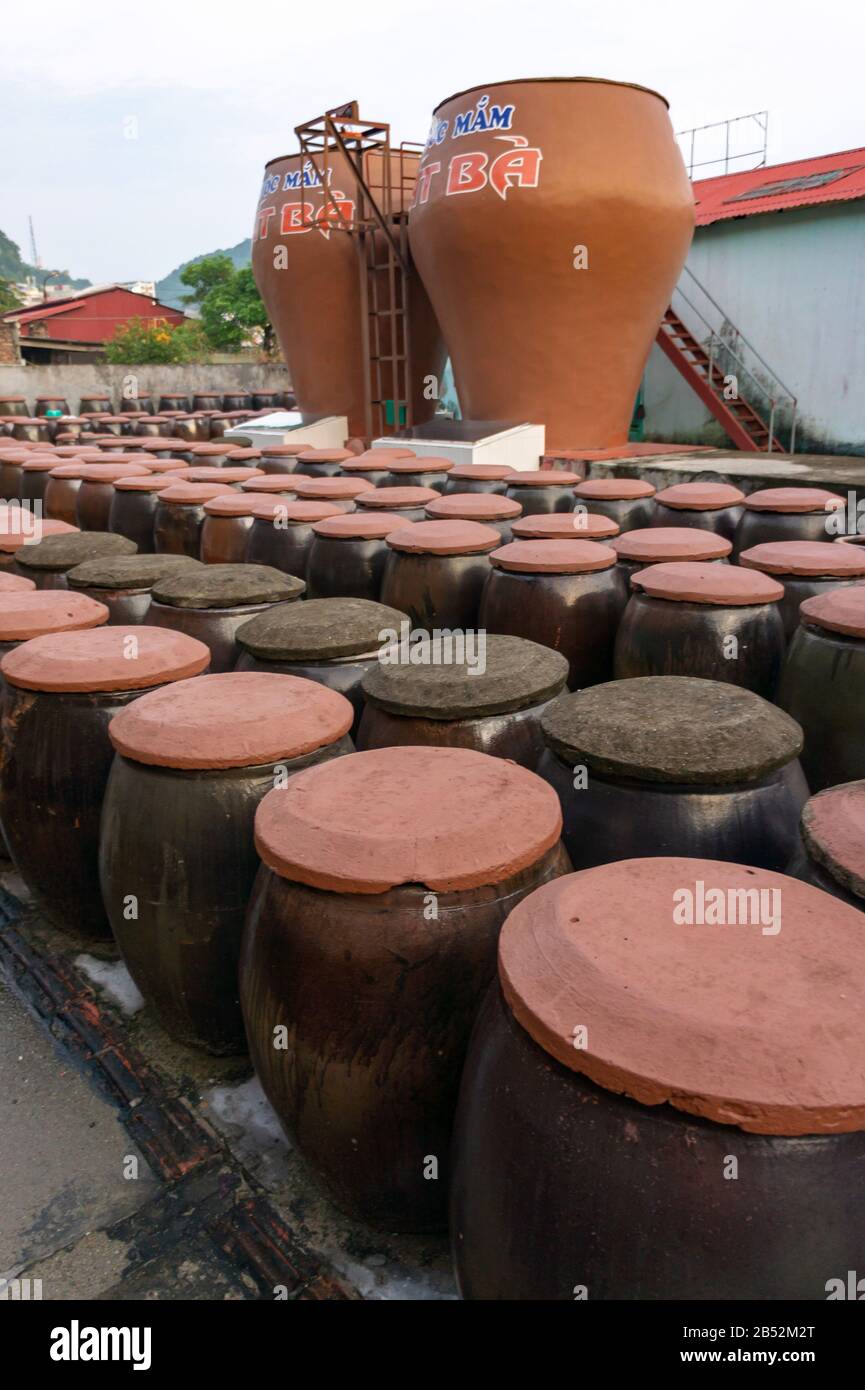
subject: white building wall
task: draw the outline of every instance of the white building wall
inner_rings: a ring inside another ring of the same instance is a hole
[[[796,452],[865,453],[865,201],[799,209],[780,214],[756,215],[697,229],[687,265],[798,399],[799,438]],[[645,378],[645,437],[679,442],[723,443],[721,428],[656,345],[652,351]],[[739,389],[748,398],[745,379]]]

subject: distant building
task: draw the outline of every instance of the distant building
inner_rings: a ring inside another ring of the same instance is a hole
[[[865,453],[865,146],[832,154],[694,182],[697,228],[685,271],[673,299],[673,308],[700,342],[729,344],[751,372],[740,371],[735,361],[724,359],[724,370],[738,375],[738,391],[766,418],[769,394],[779,395],[776,378],[797,398],[796,452]],[[725,443],[721,426],[659,347],[654,346],[644,378],[645,438],[694,443]],[[784,395],[780,391],[782,438],[786,441]]]
[[[100,360],[104,355],[104,345],[131,318],[166,320],[176,326],[186,321],[185,314],[156,300],[155,296],[120,284],[110,284],[49,295],[37,303],[27,304],[9,311],[3,317],[4,321],[18,325],[21,356],[27,362],[83,362]]]

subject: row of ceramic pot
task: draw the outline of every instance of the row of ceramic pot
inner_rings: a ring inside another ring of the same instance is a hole
[[[293,404],[292,393],[284,391],[240,391],[224,392],[210,390],[192,392],[162,393],[155,397],[147,393],[141,393],[131,398],[122,397],[123,413],[155,412],[165,410],[183,411],[212,410],[219,411],[273,409]],[[68,398],[60,395],[41,394],[36,396],[33,411],[29,409],[26,397],[17,395],[0,395],[0,417],[44,417],[46,413],[59,411],[64,417],[72,414]],[[106,393],[92,392],[81,396],[79,403],[79,412],[82,416],[112,414],[112,397]]]

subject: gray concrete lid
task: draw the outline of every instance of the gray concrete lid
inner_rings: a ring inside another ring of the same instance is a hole
[[[376,651],[387,639],[382,633],[399,632],[401,624],[407,621],[407,615],[393,608],[361,598],[326,598],[305,601],[301,604],[280,605],[242,624],[236,635],[239,645],[259,659],[274,661],[307,660],[332,660]]]
[[[35,545],[21,547],[16,554],[16,562],[32,569],[51,571],[61,571],[68,570],[86,561],[107,556],[134,555],[138,546],[126,537],[107,532],[72,532],[47,537]]]
[[[706,785],[727,785],[756,781],[797,758],[803,746],[802,729],[790,716],[752,692],[728,683],[678,676],[660,676],[614,681],[562,696],[542,717],[542,729],[550,748],[571,765],[583,764],[596,773],[656,783]]]
[[[201,561],[185,555],[154,554],[99,557],[86,561],[70,570],[67,575],[67,583],[71,588],[130,589],[149,589],[160,579],[173,576],[177,571],[201,567]]]
[[[552,699],[565,688],[569,664],[561,654],[535,642],[514,636],[485,633],[485,650],[471,644],[468,655],[475,658],[483,651],[483,666],[476,660],[457,661],[442,659],[445,652],[460,654],[457,644],[442,642],[437,650],[433,644],[427,653],[429,664],[379,661],[365,676],[362,685],[365,698],[372,704],[395,714],[442,720],[470,719],[515,711]]]
[[[153,598],[159,602],[173,607],[206,609],[211,608],[226,608],[250,604],[283,602],[299,597],[305,587],[303,581],[269,566],[250,564],[205,565],[159,581],[153,587]]]

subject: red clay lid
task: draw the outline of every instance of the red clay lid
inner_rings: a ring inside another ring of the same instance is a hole
[[[435,489],[411,486],[372,489],[357,496],[357,505],[367,509],[380,509],[391,510],[424,507],[430,502],[438,499],[440,495]]]
[[[0,642],[23,642],[45,634],[76,629],[95,628],[107,622],[110,610],[103,604],[83,595],[60,590],[37,590],[33,592],[6,594],[0,604]]]
[[[175,505],[200,505],[216,497],[234,491],[230,484],[198,484],[179,481],[168,486],[160,495],[160,501]]]
[[[811,886],[773,872],[715,860],[646,858],[615,862],[556,879],[527,896],[508,916],[499,941],[499,973],[505,998],[517,1021],[546,1052],[599,1085],[648,1105],[669,1104],[682,1111],[751,1132],[789,1135],[850,1132],[865,1128],[865,1014],[860,1006],[865,988],[865,935],[860,912]]]
[[[577,485],[574,490],[577,497],[585,499],[612,500],[630,500],[654,496],[656,490],[652,484],[637,478],[604,477],[585,480]]]
[[[656,528],[639,528],[612,539],[610,543],[620,559],[634,560],[650,564],[681,560],[693,561],[720,559],[730,554],[732,546],[729,540],[712,532],[693,527],[660,527]]]
[[[597,542],[574,539],[549,539],[530,541],[514,541],[498,549],[489,557],[494,568],[516,573],[580,574],[608,569],[616,563],[616,553],[608,547]]]
[[[446,892],[496,884],[535,863],[557,843],[561,829],[561,806],[551,788],[533,773],[512,762],[467,749],[444,747],[389,747],[344,756],[297,773],[284,788],[268,793],[260,804],[255,819],[255,844],[261,858],[276,874],[318,888],[346,893],[379,894],[403,884],[420,884],[434,891]]]
[[[25,524],[22,528],[22,513],[19,507],[0,507],[0,551],[5,553],[14,552],[26,545],[36,544],[45,537],[60,534],[78,532],[78,527],[58,520],[48,519],[41,519],[37,522],[31,513],[25,511]]]
[[[355,455],[355,460],[366,458],[383,458],[390,461],[417,457],[416,452],[410,448],[392,445],[379,445],[366,450],[359,455]]]
[[[400,522],[392,517],[354,512],[350,514],[342,513],[314,524],[313,529],[317,535],[328,538],[347,539],[384,539],[400,526]]]
[[[52,469],[50,474],[51,478],[81,480],[84,475],[83,470],[90,465],[88,461],[81,459],[77,461],[65,463],[58,463],[56,467]]]
[[[731,485],[712,482],[687,482],[670,486],[656,493],[655,500],[662,505],[678,510],[715,510],[742,504],[745,499],[744,493],[739,489]]]
[[[1,669],[7,681],[16,686],[34,690],[59,692],[132,690],[145,689],[200,674],[210,664],[210,649],[198,640],[171,629],[137,625],[132,627],[108,626],[92,631],[58,632],[23,643],[4,659]]]
[[[208,516],[227,517],[251,517],[254,499],[242,493],[232,492],[214,498],[204,504],[204,511]]]
[[[771,573],[799,576],[851,578],[865,573],[865,554],[854,546],[839,545],[829,542],[788,541],[763,543],[742,552],[738,558],[741,565]]]
[[[112,484],[122,478],[146,476],[150,473],[145,462],[135,463],[119,463],[115,464],[87,463],[82,467],[80,475],[82,480],[93,483]]]
[[[850,637],[865,638],[865,584],[855,585],[839,587],[829,592],[806,599],[801,605],[799,611],[800,621]]]
[[[750,510],[786,513],[809,513],[836,510],[846,504],[844,498],[837,494],[820,488],[804,487],[779,487],[755,491],[745,498],[745,507]]]
[[[35,591],[36,587],[35,583],[31,580],[17,575],[0,571],[0,594],[5,594],[15,592]]]
[[[37,458],[26,462],[21,465],[22,472],[34,473],[41,472],[50,472],[57,466],[57,462],[56,458]]]
[[[258,448],[250,447],[232,447],[229,453],[230,464],[239,466],[257,463],[261,458],[261,452]]]
[[[295,457],[310,452],[309,444],[299,443],[286,443],[278,445],[265,444],[261,446],[261,453],[263,458],[274,457]]]
[[[460,478],[466,480],[497,481],[503,481],[510,478],[514,470],[506,466],[467,464],[455,464],[450,473],[450,478]]]
[[[132,760],[151,765],[192,769],[258,766],[300,757],[338,741],[351,729],[354,710],[346,698],[321,684],[283,674],[256,672],[227,672],[181,681],[142,697],[116,715],[109,725],[109,734],[116,750]]]
[[[409,553],[446,555],[474,554],[488,552],[501,544],[501,537],[498,531],[475,522],[459,520],[435,520],[402,525],[388,535],[388,544],[393,550]]]
[[[631,576],[631,585],[656,598],[724,606],[748,606],[780,601],[784,596],[784,586],[759,571],[746,569],[733,565],[693,562],[676,562],[652,565]]]
[[[243,491],[253,494],[288,493],[295,495],[295,486],[293,480],[294,474],[265,474],[253,478],[242,484]]]
[[[288,497],[252,497],[252,514],[255,519],[293,523],[312,523],[322,521],[330,517],[344,514],[339,507],[326,501],[295,501]]]
[[[533,514],[515,521],[511,530],[515,539],[526,540],[553,539],[606,539],[619,534],[620,528],[618,524],[605,516],[580,510],[570,513],[549,513]]]
[[[391,464],[386,458],[379,456],[371,456],[361,455],[350,461],[344,462],[341,466],[342,474],[349,476],[383,473],[391,472]]]
[[[194,456],[203,458],[214,457],[226,457],[235,450],[232,442],[222,442],[203,442],[191,444],[188,451]]]
[[[804,807],[801,820],[802,837],[809,854],[842,886],[857,897],[865,898],[865,781],[859,780],[832,787],[813,796]]]
[[[120,478],[114,484],[115,491],[148,492],[162,492],[176,485],[172,480],[173,475],[162,473]]]
[[[579,475],[562,470],[550,469],[539,469],[541,470],[515,471],[508,477],[508,487],[519,487],[523,486],[538,487],[551,486],[572,487],[580,481]]]
[[[523,512],[521,504],[507,497],[483,493],[454,493],[429,503],[426,508],[427,515],[434,519],[446,519],[450,518],[481,521],[519,518]]]
[[[309,448],[298,455],[300,462],[339,463],[350,460],[356,456],[351,451],[343,448],[324,449],[318,448]]]
[[[362,492],[374,490],[374,486],[368,479],[361,477],[309,477],[305,475],[292,474],[292,484],[298,497],[306,499],[354,499]]]
[[[408,474],[450,472],[454,466],[452,460],[441,456],[417,456],[405,458],[394,458],[391,464],[391,472],[397,474],[404,473]]]
[[[201,483],[243,483],[264,475],[263,470],[249,467],[236,467],[194,466],[184,470],[186,479],[192,482]]]

